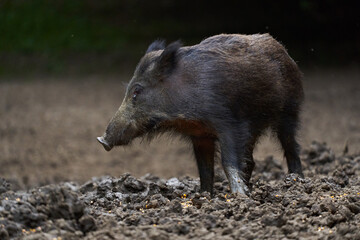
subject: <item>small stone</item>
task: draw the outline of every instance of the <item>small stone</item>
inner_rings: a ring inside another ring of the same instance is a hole
[[[96,229],[96,224],[95,220],[92,216],[88,215],[84,215],[86,216],[82,216],[79,220],[80,227],[82,231],[82,232],[86,233],[88,232]]]
[[[180,182],[177,178],[172,178],[168,180],[167,179],[166,185],[171,187],[176,188],[182,187],[183,189],[184,185],[184,184]]]
[[[182,212],[182,208],[181,204],[178,200],[174,200],[171,204],[170,209],[171,207],[171,210],[177,213],[181,213]]]
[[[7,229],[2,228],[1,230],[0,228],[0,239],[5,239],[3,240],[8,239],[9,239],[9,233],[5,230]]]
[[[346,205],[346,206],[352,213],[357,214],[360,212],[360,206],[354,203],[350,203]]]

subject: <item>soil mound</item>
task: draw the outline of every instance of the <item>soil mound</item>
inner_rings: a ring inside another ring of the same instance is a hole
[[[138,179],[126,173],[118,178],[106,176],[93,179],[82,185],[71,182],[54,185],[49,185],[25,191],[13,191],[10,183],[0,178],[0,239],[20,238],[25,239],[147,239],[258,239],[270,238],[277,239],[283,238],[290,239],[360,239],[360,155],[346,155],[336,157],[324,143],[313,142],[308,150],[303,151],[302,158],[305,180],[294,174],[285,174],[286,170],[270,156],[263,161],[258,161],[252,181],[252,191],[250,196],[234,195],[229,193],[227,181],[219,173],[216,179],[213,198],[207,193],[199,193],[199,180],[188,177],[164,179],[148,174]]]

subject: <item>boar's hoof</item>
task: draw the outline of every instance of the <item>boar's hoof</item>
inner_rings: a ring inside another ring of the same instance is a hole
[[[112,148],[106,141],[103,137],[97,137],[98,142],[102,144],[102,145],[106,151],[110,151]]]

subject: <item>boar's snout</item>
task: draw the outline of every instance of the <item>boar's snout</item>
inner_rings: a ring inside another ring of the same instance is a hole
[[[106,151],[110,151],[112,148],[112,146],[106,141],[104,137],[97,137],[98,142],[102,144],[102,145]]]

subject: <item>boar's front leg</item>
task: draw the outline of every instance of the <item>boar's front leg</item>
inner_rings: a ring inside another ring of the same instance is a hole
[[[246,147],[251,137],[250,138],[249,124],[246,122],[242,122],[220,127],[216,130],[219,134],[219,139],[221,151],[222,164],[230,185],[231,191],[233,193],[249,194],[249,190],[246,184],[247,180],[246,177],[247,173],[244,173],[247,167],[247,162],[252,160],[250,159],[246,159]]]
[[[214,167],[214,164],[215,142],[213,138],[203,137],[192,137],[192,140],[194,152],[197,163],[199,174],[200,175],[201,191],[208,191],[212,196],[213,192]]]

